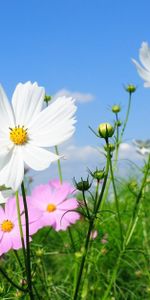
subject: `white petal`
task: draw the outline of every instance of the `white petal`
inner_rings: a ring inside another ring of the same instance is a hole
[[[47,168],[48,168],[51,163],[52,162],[57,160],[61,157],[57,155],[52,153],[47,150],[31,145],[29,143],[22,147],[22,151],[24,162],[31,168],[38,171],[39,170],[43,170]]]
[[[28,82],[24,84],[20,83],[19,83],[16,88],[13,95],[12,99],[12,103],[16,119],[16,125],[18,125],[28,127],[28,123],[38,115],[42,108],[42,106],[45,94],[45,91],[43,87],[40,87],[35,83]]]
[[[12,190],[10,189],[8,190],[6,190],[0,191],[0,204],[6,203],[9,198],[12,197]]]
[[[146,69],[150,72],[150,49],[147,43],[145,42],[143,42],[140,49],[139,53],[139,57],[141,61],[141,62]]]
[[[0,171],[7,163],[8,165],[8,163],[12,156],[12,153],[14,146],[12,147],[8,147],[1,145],[0,150]]]
[[[13,189],[11,190],[17,191],[20,186],[23,179],[24,173],[24,163],[22,157],[21,146],[17,146],[10,152],[11,154],[11,156],[8,162],[3,168],[0,172],[0,185],[4,185],[3,184],[7,187],[11,187]]]
[[[15,123],[14,118],[13,112],[6,95],[4,91],[4,90],[0,84],[0,128],[2,132],[8,133],[9,127],[13,127]]]
[[[74,125],[76,121],[74,117],[74,116],[76,109],[76,105],[75,107],[74,100],[70,97],[60,97],[54,102],[46,109],[41,112],[35,121],[31,123],[29,129],[29,133],[30,143],[43,147],[48,147],[56,145],[58,145],[63,142],[70,138],[74,132],[75,128]]]
[[[141,67],[140,65],[136,60],[132,59],[132,61],[135,65],[139,74],[146,82],[150,82],[150,72]]]

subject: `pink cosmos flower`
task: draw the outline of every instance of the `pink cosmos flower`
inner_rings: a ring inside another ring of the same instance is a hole
[[[48,184],[40,185],[34,189],[31,196],[32,200],[30,202],[32,206],[29,206],[29,210],[34,208],[39,210],[42,214],[41,218],[37,222],[33,223],[39,228],[41,225],[41,228],[45,226],[51,226],[57,231],[62,230],[66,230],[68,226],[75,223],[80,217],[79,213],[74,211],[78,206],[77,200],[73,197],[73,193],[74,189],[69,183],[65,182],[61,184],[58,180],[54,180]]]
[[[17,250],[21,248],[22,248],[22,244],[20,236],[20,233],[17,214],[16,201],[15,197],[13,197],[8,199],[7,203],[5,205],[4,210],[0,205],[0,255],[7,253],[10,249],[14,249]],[[29,213],[29,227],[30,235],[35,233],[39,228],[38,226],[34,226],[34,222],[38,219],[39,219],[41,215],[39,211],[35,210],[32,212],[31,210]],[[25,239],[26,234],[25,233],[25,218],[22,197],[19,197],[20,206],[21,220],[24,238],[24,242],[26,242]],[[29,201],[28,197],[26,201]]]
[[[16,203],[15,198],[10,198],[5,205],[5,208],[0,207],[0,255],[1,255],[7,252],[11,249],[15,249],[16,250],[23,247],[21,241],[19,228],[17,214]],[[25,235],[24,227],[23,230],[23,231]],[[22,217],[20,218],[23,218],[23,214]]]

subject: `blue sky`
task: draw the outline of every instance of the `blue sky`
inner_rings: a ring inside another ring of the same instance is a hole
[[[138,138],[145,139],[150,137],[149,132],[150,89],[143,89],[143,82],[139,77],[134,66],[131,62],[131,57],[138,59],[138,52],[142,41],[146,41],[150,43],[150,0],[145,0],[141,1],[97,0],[21,0],[1,0],[0,32],[1,41],[0,50],[0,80],[10,98],[15,87],[18,82],[24,82],[29,80],[37,82],[45,87],[48,94],[54,94],[63,89],[73,92],[93,95],[93,101],[85,103],[78,103],[77,120],[78,118],[77,129],[73,141],[76,146],[81,147],[89,145],[96,146],[98,142],[88,129],[88,124],[97,129],[98,124],[105,121],[112,122],[114,118],[109,109],[110,105],[118,103],[122,105],[122,118],[126,108],[128,95],[123,88],[123,84],[132,83],[138,85],[138,89],[133,97],[132,110],[125,136],[125,141],[130,141],[134,138]]]

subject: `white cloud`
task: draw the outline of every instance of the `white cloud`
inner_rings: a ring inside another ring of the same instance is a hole
[[[86,103],[92,101],[94,99],[94,95],[90,94],[91,93],[87,93],[73,92],[68,90],[64,88],[64,89],[59,90],[53,97],[53,99],[54,99],[60,96],[69,96],[75,98],[78,102],[82,103]]]
[[[94,157],[97,157],[98,159],[99,154],[97,149],[89,145],[88,145],[81,147],[73,145],[71,145],[66,148],[68,149],[65,149],[65,155],[66,159],[70,160],[73,159],[75,161],[90,162],[91,159],[92,161]]]
[[[120,146],[119,153],[119,159],[124,159],[135,160],[133,161],[137,160],[141,160],[142,157],[138,153],[136,150],[135,146],[134,146],[131,144],[126,143],[122,143]]]

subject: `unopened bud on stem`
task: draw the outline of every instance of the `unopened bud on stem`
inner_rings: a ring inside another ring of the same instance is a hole
[[[121,107],[118,105],[113,105],[112,107],[112,111],[113,113],[117,113],[121,111]]]
[[[98,128],[98,132],[100,136],[100,137],[105,138],[105,139],[113,136],[114,132],[114,128],[111,124],[107,123],[101,123]]]

